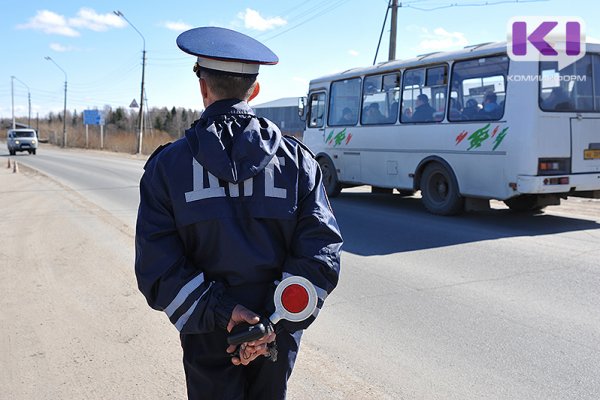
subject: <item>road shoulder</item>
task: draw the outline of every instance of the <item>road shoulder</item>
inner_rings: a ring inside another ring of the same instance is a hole
[[[0,262],[3,272],[0,289],[3,295],[0,299],[0,351],[3,355],[0,359],[0,388],[5,398],[26,399],[91,398],[101,399],[185,398],[183,374],[180,364],[180,351],[176,332],[160,313],[149,310],[137,288],[133,271],[133,232],[77,194],[42,175],[27,169],[15,174],[4,166],[0,171],[0,191],[4,206],[0,226],[4,238],[0,243]]]

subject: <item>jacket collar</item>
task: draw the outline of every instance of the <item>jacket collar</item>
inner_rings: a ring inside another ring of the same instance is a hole
[[[237,99],[227,99],[223,100],[216,101],[206,108],[201,117],[202,118],[209,118],[227,114],[248,115],[254,116],[255,114],[253,110],[250,107],[247,102]]]

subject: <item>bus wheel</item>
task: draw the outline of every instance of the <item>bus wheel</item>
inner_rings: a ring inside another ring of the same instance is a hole
[[[323,180],[323,184],[327,193],[328,197],[336,197],[340,193],[342,188],[337,177],[337,173],[333,164],[327,157],[322,157],[318,159],[318,160],[322,173]]]
[[[439,163],[432,163],[427,166],[424,171],[421,178],[420,185],[421,192],[424,205],[429,212],[440,215],[455,215],[461,213],[464,209],[464,198],[460,195],[456,181],[452,173]]]
[[[546,207],[539,204],[538,200],[536,195],[526,195],[517,196],[506,200],[504,202],[512,211],[517,212],[531,212],[533,213],[540,212]]]

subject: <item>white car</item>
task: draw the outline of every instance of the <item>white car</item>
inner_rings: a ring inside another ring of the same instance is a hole
[[[27,151],[31,154],[35,155],[38,145],[38,140],[36,131],[33,129],[12,129],[8,130],[7,139],[7,145],[10,155],[15,155],[17,151]]]

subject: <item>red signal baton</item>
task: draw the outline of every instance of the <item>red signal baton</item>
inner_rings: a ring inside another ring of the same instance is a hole
[[[236,326],[228,336],[228,344],[233,345],[237,345],[259,339],[268,333],[269,325],[275,325],[282,319],[294,322],[300,322],[305,320],[313,314],[317,306],[318,297],[315,289],[312,283],[306,278],[299,276],[291,276],[281,281],[276,288],[274,295],[275,312],[266,320],[263,318],[257,325],[241,324]]]

